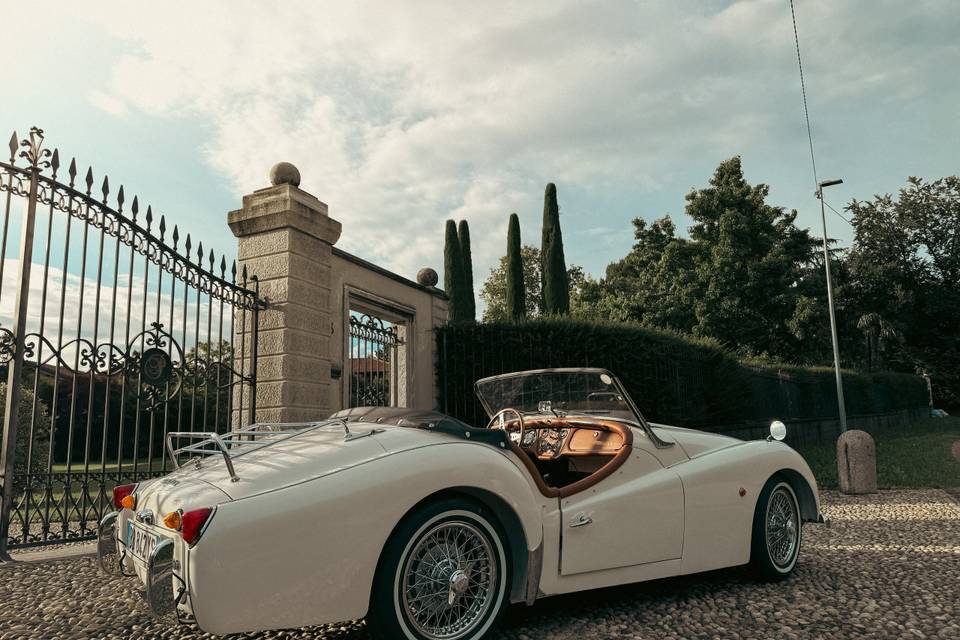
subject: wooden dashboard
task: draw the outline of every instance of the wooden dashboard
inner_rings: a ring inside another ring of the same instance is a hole
[[[531,453],[541,460],[556,459],[562,457],[597,456],[614,456],[626,445],[632,445],[632,432],[624,425],[616,421],[602,420],[568,419],[564,417],[545,417],[525,421],[527,432],[536,432],[539,437],[524,443]]]
[[[624,444],[623,436],[619,433],[583,428],[574,428],[566,439],[562,454],[578,455],[615,454]]]

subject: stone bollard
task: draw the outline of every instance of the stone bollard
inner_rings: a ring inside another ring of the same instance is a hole
[[[841,492],[847,494],[865,494],[877,492],[876,458],[876,452],[874,440],[867,432],[860,430],[850,430],[841,434],[837,442],[837,459],[839,484]]]

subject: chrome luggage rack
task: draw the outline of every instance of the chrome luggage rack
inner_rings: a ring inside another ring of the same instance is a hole
[[[351,432],[345,419],[335,419],[320,421],[296,423],[256,423],[240,429],[221,434],[213,432],[171,432],[166,435],[166,447],[175,467],[180,468],[178,456],[185,453],[191,454],[198,469],[203,456],[221,455],[233,482],[239,482],[232,459],[245,454],[289,439],[295,436],[327,426],[336,425],[342,426],[344,433],[344,442],[383,431],[377,428],[356,432]],[[174,448],[174,439],[184,439],[196,441],[179,448]]]

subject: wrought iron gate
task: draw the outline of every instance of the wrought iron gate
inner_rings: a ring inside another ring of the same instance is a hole
[[[0,236],[0,365],[7,382],[0,385],[4,416],[0,462],[0,559],[9,547],[25,547],[94,537],[97,522],[111,507],[112,486],[162,475],[171,468],[162,441],[167,431],[227,431],[234,424],[253,422],[256,414],[257,314],[264,306],[256,279],[215,254],[141,205],[136,196],[128,200],[122,186],[114,192],[105,176],[96,189],[92,168],[79,174],[75,160],[63,172],[58,151],[45,150],[43,131],[33,127],[27,139],[10,138],[10,161],[0,163],[0,208],[4,211]]]
[[[350,369],[348,399],[349,407],[366,406],[386,406],[397,405],[400,373],[398,349],[403,343],[397,328],[394,324],[372,315],[351,311],[349,322],[349,365]]]

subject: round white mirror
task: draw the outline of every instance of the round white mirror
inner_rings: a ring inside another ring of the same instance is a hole
[[[784,440],[787,434],[787,429],[785,425],[782,421],[777,420],[770,423],[770,437],[775,440],[780,441]]]

